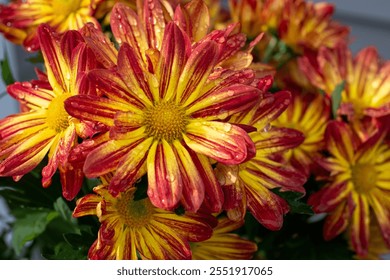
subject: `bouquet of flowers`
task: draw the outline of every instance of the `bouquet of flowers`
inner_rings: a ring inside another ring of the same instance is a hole
[[[375,259],[390,251],[390,148],[389,143],[390,91],[390,62],[381,60],[375,47],[366,47],[355,55],[349,48],[349,28],[332,20],[334,7],[327,3],[314,3],[303,0],[231,0],[221,3],[217,0],[86,0],[82,1],[40,0],[15,1],[0,6],[0,32],[8,40],[35,55],[36,79],[29,81],[14,81],[6,58],[1,63],[3,81],[7,84],[6,92],[20,103],[20,112],[0,119],[0,194],[7,203],[13,218],[6,222],[1,231],[1,258],[32,258],[36,252],[44,259],[349,259],[354,258]]]

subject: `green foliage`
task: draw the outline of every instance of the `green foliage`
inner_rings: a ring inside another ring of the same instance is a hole
[[[287,191],[283,191],[282,192],[280,188],[276,188],[272,190],[273,192],[281,197],[285,200],[286,200],[290,207],[290,213],[305,214],[310,215],[314,214],[313,211],[310,206],[301,200],[300,200],[303,196],[303,194],[298,192]]]
[[[2,78],[5,84],[8,85],[14,83],[15,80],[14,80],[7,57],[5,57],[4,60],[0,61],[1,70],[2,76]]]
[[[342,99],[342,93],[344,90],[345,85],[345,81],[342,81],[341,83],[337,85],[331,95],[332,107],[332,111],[333,117],[334,119],[337,115],[337,110],[339,109]]]

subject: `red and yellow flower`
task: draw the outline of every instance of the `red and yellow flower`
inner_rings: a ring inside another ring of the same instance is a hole
[[[292,191],[305,193],[303,186],[306,180],[303,173],[285,163],[281,158],[281,153],[302,143],[304,138],[301,132],[292,129],[272,127],[270,123],[285,110],[292,96],[287,92],[282,91],[274,94],[266,94],[260,104],[246,114],[232,116],[232,122],[255,127],[256,131],[250,132],[249,135],[255,145],[256,155],[247,162],[237,165],[218,164],[217,169],[218,179],[223,187],[225,198],[224,208],[229,218],[236,221],[244,219],[247,208],[262,225],[271,230],[279,230],[283,223],[283,216],[290,210],[286,201],[271,190],[279,187],[283,191]]]
[[[25,1],[13,1],[8,6],[4,5],[0,5],[0,32],[11,41],[16,44],[23,45],[29,51],[35,51],[40,49],[37,31],[39,25],[43,23],[47,24],[60,33],[70,30],[77,30],[81,28],[88,22],[93,22],[98,28],[99,24],[93,16],[97,3],[102,0],[70,0],[66,1],[62,0],[27,0]]]
[[[103,184],[94,188],[94,194],[89,194],[79,199],[73,213],[74,218],[89,215],[96,215],[101,223],[97,239],[90,248],[88,255],[89,259],[113,259],[122,260],[126,259],[135,260],[140,258],[161,260],[166,259],[192,259],[190,242],[199,242],[211,237],[212,231],[208,220],[215,218],[196,214],[180,215],[154,207],[148,198],[134,200],[135,186],[115,197],[110,194],[107,188],[108,184],[107,178],[103,178]]]
[[[229,3],[231,15],[233,21],[242,23],[243,28],[243,32],[251,36],[255,36],[261,32],[265,32],[269,33],[276,32],[278,38],[282,40],[291,48],[301,54],[303,47],[314,50],[318,50],[320,46],[333,47],[340,41],[345,41],[346,37],[349,32],[348,28],[340,25],[332,20],[334,9],[333,5],[326,3],[314,3],[303,0],[245,0],[241,1],[235,0],[230,0]]]
[[[361,120],[364,116],[375,117],[381,117],[390,113],[390,61],[382,63],[379,57],[377,50],[373,47],[368,47],[363,49],[354,57],[346,44],[340,44],[333,50],[325,48],[321,48],[316,59],[311,59],[304,57],[299,60],[300,67],[312,84],[322,90],[330,97],[337,86],[345,82],[344,88],[341,95],[341,104],[338,113],[342,115],[346,115],[351,121]]]
[[[319,94],[312,94],[308,93],[304,94],[294,92],[292,101],[287,108],[272,124],[278,127],[288,127],[299,131],[303,133],[305,137],[304,141],[297,147],[286,151],[284,155],[287,161],[300,170],[305,172],[308,176],[315,166],[316,159],[323,157],[320,153],[324,147],[324,134],[327,124],[330,119],[330,112],[329,99]]]
[[[89,177],[97,177],[110,172],[116,172],[108,187],[111,194],[116,195],[125,190],[139,178],[147,173],[148,179],[148,195],[155,206],[168,210],[173,209],[181,202],[187,210],[196,211],[204,201],[216,212],[220,210],[223,202],[223,194],[214,174],[210,160],[230,164],[237,164],[249,159],[254,154],[254,146],[246,131],[240,127],[225,121],[230,115],[247,110],[260,100],[260,91],[253,84],[255,76],[251,69],[238,70],[217,68],[216,65],[235,53],[231,49],[225,48],[209,37],[191,44],[191,39],[200,35],[191,32],[191,37],[173,22],[166,23],[158,9],[159,2],[155,1],[152,11],[149,4],[145,4],[143,13],[154,17],[153,24],[144,21],[130,8],[119,3],[113,8],[111,25],[117,40],[121,45],[118,55],[118,65],[115,69],[90,71],[89,80],[92,84],[88,96],[79,97],[75,96],[67,100],[65,106],[70,115],[82,120],[102,123],[108,127],[110,140],[102,144],[88,154],[84,167],[85,174]],[[220,51],[230,50],[227,54]],[[236,53],[240,47],[235,46]]]
[[[69,116],[64,107],[64,101],[69,97],[78,94],[82,89],[80,85],[82,75],[86,72],[95,67],[95,61],[93,53],[88,49],[81,35],[76,31],[69,31],[59,38],[48,25],[42,25],[38,30],[38,37],[42,45],[42,52],[46,67],[47,75],[40,73],[40,80],[34,80],[30,82],[17,82],[7,87],[8,93],[22,104],[24,111],[7,117],[0,121],[0,176],[13,176],[15,180],[31,171],[48,155],[48,164],[42,169],[42,183],[45,188],[50,185],[52,177],[59,167],[63,181],[69,182],[63,188],[63,193],[66,198],[71,199],[78,193],[83,174],[68,170],[74,176],[72,180],[66,180],[67,172],[66,164],[68,155],[71,149],[77,142],[78,135],[85,137],[93,133],[92,127],[80,122]]]
[[[328,124],[325,134],[326,146],[331,156],[325,160],[324,166],[330,173],[328,178],[329,182],[326,186],[310,197],[309,201],[315,211],[329,213],[324,223],[324,237],[328,240],[333,238],[348,229],[353,249],[361,256],[365,256],[368,252],[370,233],[370,224],[376,221],[371,221],[371,212],[379,224],[385,242],[390,248],[390,179],[388,169],[390,162],[390,147],[383,141],[387,131],[380,127],[374,135],[367,139],[360,139],[347,124],[337,121],[333,121]]]
[[[204,241],[191,243],[192,259],[197,260],[239,260],[252,259],[253,255],[257,250],[257,244],[243,238],[239,235],[231,232],[240,228],[244,224],[244,220],[238,221],[232,221],[226,217],[218,218],[218,225],[213,229],[213,233],[211,237]]]

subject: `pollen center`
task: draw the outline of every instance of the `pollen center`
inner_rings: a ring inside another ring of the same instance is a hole
[[[354,185],[355,190],[359,193],[364,194],[369,192],[376,187],[377,177],[377,171],[375,170],[375,166],[368,164],[358,164],[352,167],[352,181]]]
[[[69,116],[64,107],[64,102],[67,98],[71,96],[71,94],[67,93],[55,97],[51,102],[47,110],[46,121],[48,127],[56,131],[56,132],[60,132],[66,129],[69,125]]]
[[[145,199],[134,201],[133,198],[134,191],[129,191],[122,194],[118,201],[116,205],[118,212],[123,221],[128,227],[137,228],[145,226],[149,222],[152,217],[153,213],[153,206],[149,199]]]
[[[68,15],[77,11],[80,7],[80,1],[72,0],[54,0],[52,6],[53,8],[53,12],[58,14],[59,15]]]
[[[157,139],[164,139],[169,142],[171,142],[176,139],[180,139],[185,129],[187,122],[187,118],[184,110],[175,104],[173,103],[167,102],[158,104],[153,107],[148,108],[144,114],[144,124],[146,127],[146,133],[150,136],[154,137]]]

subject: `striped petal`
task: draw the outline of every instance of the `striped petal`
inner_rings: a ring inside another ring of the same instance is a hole
[[[183,185],[181,175],[179,168],[178,161],[170,144],[164,140],[155,141],[150,148],[147,159],[148,185],[148,190],[147,192],[150,199],[154,206],[167,210],[171,210],[175,208],[181,198]]]
[[[72,116],[76,118],[81,119],[85,121],[100,122],[106,125],[110,126],[114,126],[114,117],[118,111],[126,112],[132,109],[128,104],[111,100],[101,97],[86,95],[79,95],[68,98],[65,102],[65,108],[68,113]]]
[[[330,240],[336,237],[346,229],[348,225],[349,219],[353,210],[352,203],[350,203],[350,199],[348,199],[339,204],[335,210],[326,217],[323,230],[324,240]]]
[[[153,141],[152,137],[143,140],[145,141],[138,141],[131,146],[133,146],[129,152],[120,160],[116,169],[115,174],[112,178],[109,185],[109,190],[112,195],[116,196],[130,187],[140,178],[146,173],[146,165],[147,154],[150,147]]]
[[[132,142],[126,141],[115,140],[111,140],[104,143],[99,146],[90,152],[86,158],[83,170],[87,177],[92,178],[100,176],[115,170],[120,162],[127,154],[132,148]]]
[[[354,161],[353,157],[356,146],[356,142],[355,142],[351,131],[346,124],[341,122],[334,121],[329,122],[325,132],[325,136],[326,144],[328,149],[331,154],[342,162],[346,162],[346,164],[353,163]]]
[[[94,194],[88,194],[77,200],[75,209],[74,210],[72,216],[76,218],[79,217],[90,215],[96,215],[96,210],[97,206],[100,202],[103,199],[99,196]]]
[[[18,147],[14,149],[10,155],[0,163],[0,176],[21,176],[33,170],[43,159],[49,150],[53,141],[54,132],[48,129],[46,129],[22,142]]]
[[[152,0],[148,1],[144,1],[143,14],[143,22],[145,26],[149,47],[160,50],[162,48],[163,36],[161,31],[166,28],[165,23],[163,10],[159,0]]]
[[[142,59],[142,55],[149,47],[145,32],[142,27],[143,26],[140,20],[135,12],[131,8],[126,5],[122,3],[118,3],[114,5],[110,18],[111,23],[110,24],[114,35],[119,44],[121,44],[124,42],[128,43],[135,51],[138,57]]]
[[[106,35],[99,30],[95,28],[93,24],[87,22],[80,31],[89,48],[91,48],[96,57],[97,61],[102,64],[106,68],[114,68],[117,64],[117,57],[118,53],[114,45]]]
[[[31,82],[17,82],[7,87],[7,91],[9,94],[20,102],[26,102],[28,107],[31,109],[35,109],[48,108],[51,101],[54,97],[53,91],[44,87],[51,87],[49,83],[46,82],[34,81]],[[43,88],[42,86],[43,82],[45,84]]]
[[[61,52],[61,49],[59,45],[58,39],[51,28],[47,25],[41,25],[38,29],[38,35],[43,56],[46,63],[45,63],[48,79],[54,91],[59,92],[69,92],[69,89],[67,85],[67,78],[63,75],[68,75],[70,72],[69,66],[67,62]]]
[[[187,58],[190,46],[189,40],[176,24],[170,22],[165,29],[164,40],[165,44],[162,46],[160,59],[157,68],[157,75],[159,78],[160,83],[159,88],[159,97],[164,100],[173,100],[178,82],[179,78]]]
[[[180,76],[176,94],[176,102],[181,103],[185,106],[191,103],[199,97],[199,94],[213,69],[215,65],[218,54],[218,50],[215,42],[210,41],[199,45],[193,50],[186,63]]]
[[[353,197],[356,207],[352,213],[351,228],[351,237],[352,245],[357,254],[363,256],[368,253],[369,232],[370,216],[369,206],[366,197],[355,194]]]
[[[227,123],[206,121],[202,122],[193,121],[187,125],[186,134],[183,136],[184,140],[189,147],[196,152],[210,157],[224,164],[237,164],[247,160],[248,155],[254,151],[254,145],[245,131],[238,127]]]
[[[182,197],[181,201],[184,207],[188,211],[193,212],[197,212],[203,202],[205,194],[205,186],[194,160],[188,150],[176,139],[173,143],[174,150],[178,164],[181,175],[180,176],[182,180],[183,188],[182,193]]]
[[[334,210],[343,200],[345,200],[352,190],[353,187],[352,184],[343,182],[339,183],[334,183],[328,186],[321,189],[317,192],[311,195],[308,201],[308,204],[312,205],[315,212],[319,213],[330,212]]]
[[[267,189],[265,188],[257,188],[255,191],[250,188],[246,188],[248,209],[249,209],[254,217],[265,227],[270,230],[278,230],[282,227],[283,223],[283,217],[288,211],[288,206],[286,202],[281,198]]]
[[[388,192],[384,192],[377,189],[372,191],[374,192],[370,198],[369,202],[374,212],[379,225],[381,230],[382,236],[388,247],[389,245],[390,247],[390,224],[389,220],[390,214],[390,200],[388,194]]]
[[[217,91],[204,95],[189,106],[187,110],[186,109],[187,114],[191,114],[195,118],[205,118],[210,117],[224,119],[236,113],[242,112],[249,108],[252,108],[260,99],[260,91],[251,86],[240,84],[236,84]]]

